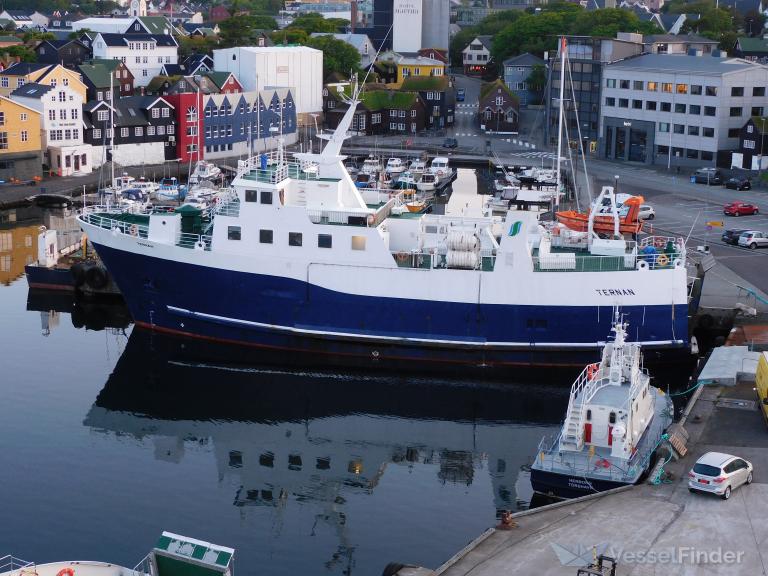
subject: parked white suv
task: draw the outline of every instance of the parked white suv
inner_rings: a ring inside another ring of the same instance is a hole
[[[735,456],[717,452],[708,452],[699,458],[693,468],[689,473],[689,488],[691,492],[697,491],[713,493],[727,500],[731,495],[732,490],[743,484],[750,484],[753,479],[753,467],[751,463],[741,458]]]

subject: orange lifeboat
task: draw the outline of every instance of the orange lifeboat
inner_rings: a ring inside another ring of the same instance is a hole
[[[644,202],[643,196],[634,196],[624,201],[624,206],[628,207],[627,214],[619,218],[619,231],[623,234],[638,234],[642,229],[643,225],[643,221],[638,218],[640,205]],[[590,212],[579,212],[570,210],[555,213],[558,221],[570,229],[579,232],[587,232]],[[593,229],[596,233],[613,234],[614,230],[614,219],[612,214],[600,214],[594,216]]]

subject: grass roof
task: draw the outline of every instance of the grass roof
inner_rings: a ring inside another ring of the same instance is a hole
[[[404,90],[417,91],[424,91],[428,90],[443,91],[448,87],[448,78],[445,76],[413,76],[407,78],[403,81],[402,88]]]
[[[417,97],[415,93],[388,91],[366,91],[361,94],[361,101],[369,110],[388,109],[410,109],[413,105]]]
[[[491,92],[500,88],[508,95],[512,98],[516,100],[518,99],[516,94],[511,91],[502,80],[498,79],[496,80],[482,85],[480,91],[480,100],[485,99],[487,95]]]

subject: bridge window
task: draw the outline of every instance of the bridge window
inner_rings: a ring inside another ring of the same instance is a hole
[[[228,239],[231,240],[237,240],[237,241],[241,240],[241,226],[228,226]]]
[[[616,423],[616,413],[614,412],[610,412],[609,417],[609,423],[612,424],[612,425]]]
[[[267,452],[260,455],[259,460],[259,464],[262,466],[271,468],[274,467],[274,453],[270,452]]]
[[[254,190],[245,190],[245,201],[248,202],[257,202],[258,198],[258,191]]]
[[[586,419],[587,421],[591,421],[592,415],[591,409],[588,409],[586,412]]]
[[[288,468],[291,470],[301,470],[302,466],[302,459],[300,455],[293,454],[288,456]]]
[[[332,248],[332,235],[328,234],[318,234],[318,248]]]
[[[289,235],[289,246],[293,246],[302,247],[302,233],[290,232]]]
[[[269,244],[273,244],[273,230],[261,229],[259,232],[259,243]]]
[[[273,193],[270,191],[262,191],[261,194],[261,204],[270,204],[270,206],[273,202]]]
[[[356,250],[360,251],[365,250],[366,246],[366,236],[352,236],[351,242],[351,246],[352,250]]]
[[[316,463],[316,468],[319,470],[329,470],[330,468],[330,458],[326,457],[318,457]]]

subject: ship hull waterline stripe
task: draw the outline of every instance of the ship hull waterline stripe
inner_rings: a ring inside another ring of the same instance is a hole
[[[525,350],[538,349],[542,350],[551,349],[581,349],[588,350],[603,346],[606,342],[584,343],[562,343],[550,342],[538,344],[527,342],[481,342],[470,340],[447,340],[377,335],[322,331],[318,330],[283,326],[221,316],[194,311],[168,305],[167,310],[172,314],[221,324],[234,325],[253,328],[325,339],[344,340],[362,340],[374,343],[391,343],[421,345],[427,345],[435,347],[457,348],[498,349],[518,349]],[[654,341],[638,342],[642,346],[650,348],[660,346],[682,346],[686,344],[681,340]]]

